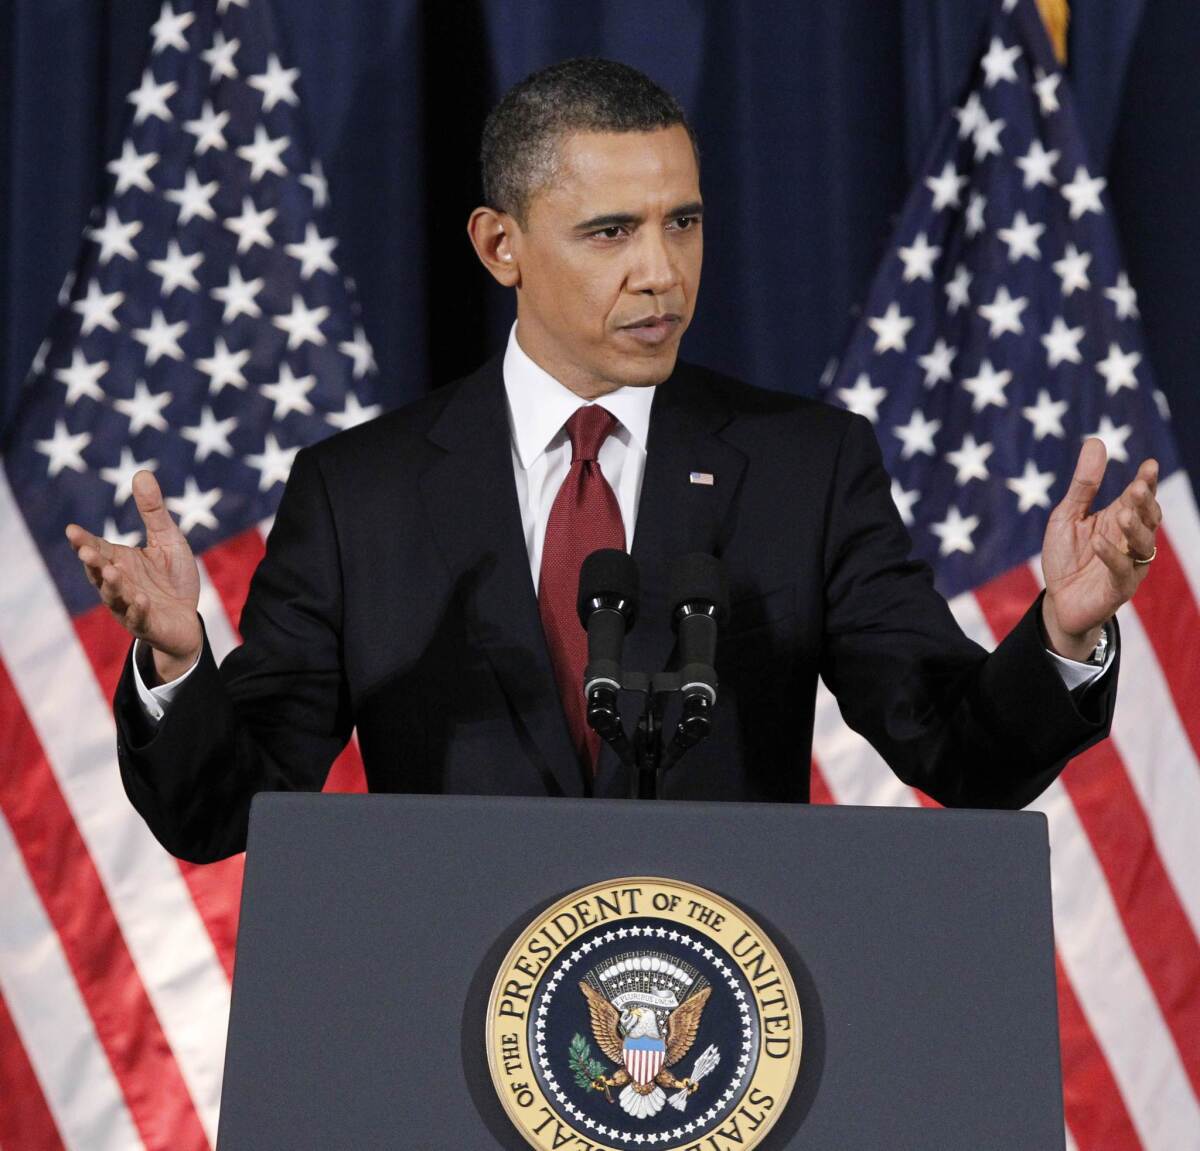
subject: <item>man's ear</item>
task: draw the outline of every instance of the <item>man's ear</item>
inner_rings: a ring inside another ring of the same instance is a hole
[[[513,244],[513,234],[519,227],[511,215],[486,207],[479,207],[472,212],[467,227],[469,237],[479,259],[496,280],[505,287],[518,287],[520,282],[519,262]]]

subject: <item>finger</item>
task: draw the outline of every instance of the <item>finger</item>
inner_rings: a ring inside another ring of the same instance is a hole
[[[1159,472],[1159,467],[1157,461],[1151,458],[1142,462],[1138,469],[1137,478],[1146,483],[1152,494],[1156,494]]]
[[[1156,529],[1162,521],[1162,510],[1156,499],[1150,486],[1145,480],[1139,478],[1132,482],[1121,496],[1121,502],[1132,508],[1143,522],[1151,529]]]
[[[1095,552],[1115,578],[1114,582],[1119,589],[1125,589],[1125,595],[1137,580],[1139,572],[1128,555],[1100,533],[1092,535],[1092,545]]]
[[[110,557],[115,546],[102,538],[93,534],[77,524],[71,523],[65,528],[65,533],[72,547],[78,555],[82,547],[89,547],[96,553],[105,557]]]
[[[179,531],[166,508],[156,479],[150,471],[143,469],[134,474],[132,485],[132,491],[137,508],[147,532],[147,540],[153,534],[173,534]]]
[[[1144,559],[1153,554],[1155,545],[1154,540],[1154,532],[1143,522],[1138,514],[1131,508],[1123,508],[1118,512],[1117,521],[1125,540],[1128,553],[1132,556]]]
[[[1090,437],[1085,440],[1079,455],[1073,476],[1067,492],[1059,507],[1074,519],[1081,519],[1086,516],[1103,480],[1107,462],[1107,454],[1103,441],[1096,437]]]

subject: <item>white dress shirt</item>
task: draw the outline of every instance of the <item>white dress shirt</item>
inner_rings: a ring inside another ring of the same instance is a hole
[[[571,444],[564,425],[577,409],[588,404],[533,361],[520,346],[515,322],[510,332],[503,364],[503,377],[507,400],[514,477],[534,591],[538,588],[544,536],[551,508],[571,463]],[[626,550],[632,550],[637,513],[645,467],[651,407],[656,387],[623,387],[595,401],[617,419],[618,425],[601,446],[597,460],[617,499],[625,530]],[[169,703],[195,666],[170,683],[147,688],[139,669],[140,641],[135,646],[133,668],[138,697],[148,718],[159,721]],[[1049,652],[1067,688],[1072,690],[1098,677],[1111,665],[1115,644],[1109,644],[1103,667],[1073,661]]]

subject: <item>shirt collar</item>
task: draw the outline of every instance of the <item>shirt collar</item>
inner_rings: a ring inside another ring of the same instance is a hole
[[[507,396],[510,425],[514,445],[523,468],[527,468],[545,451],[573,413],[588,402],[569,390],[530,358],[518,342],[515,322],[510,332],[503,364],[503,377]],[[633,442],[645,452],[652,403],[656,388],[626,386],[604,395],[596,401],[618,420]]]

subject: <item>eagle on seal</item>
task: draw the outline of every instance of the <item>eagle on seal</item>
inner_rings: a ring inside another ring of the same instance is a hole
[[[600,1075],[591,1082],[594,1090],[603,1091],[611,1102],[610,1087],[623,1087],[618,1100],[626,1112],[638,1118],[654,1116],[667,1101],[663,1088],[684,1088],[691,1094],[698,1090],[698,1084],[687,1078],[679,1079],[667,1070],[685,1057],[692,1046],[698,1031],[702,1013],[711,993],[711,986],[705,986],[674,1009],[667,1018],[666,1039],[660,1033],[656,1012],[649,1006],[630,1005],[620,1010],[588,982],[580,982],[579,987],[587,999],[592,1030],[598,1046],[618,1068],[613,1076]]]

